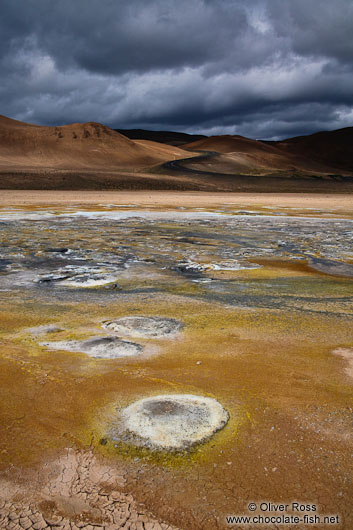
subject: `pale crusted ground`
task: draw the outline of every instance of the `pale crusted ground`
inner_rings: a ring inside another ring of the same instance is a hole
[[[87,204],[112,203],[117,205],[122,204],[137,204],[141,206],[166,206],[209,207],[223,205],[258,205],[278,207],[309,208],[316,208],[339,211],[343,210],[353,212],[353,194],[336,194],[332,195],[326,194],[292,193],[227,193],[156,191],[63,191],[37,190],[1,190],[0,199],[0,205],[5,206],[9,205],[44,204]]]
[[[138,507],[131,495],[124,492],[125,477],[124,470],[120,472],[98,462],[92,452],[77,452],[72,449],[68,449],[57,461],[47,463],[38,473],[27,476],[22,472],[15,482],[4,479],[0,480],[0,530],[79,530],[116,530],[122,528],[128,530],[178,530],[174,527],[157,521],[147,512]]]
[[[334,354],[340,357],[344,360],[346,364],[345,368],[345,372],[349,377],[353,379],[353,348],[338,348],[333,351],[333,355]]]

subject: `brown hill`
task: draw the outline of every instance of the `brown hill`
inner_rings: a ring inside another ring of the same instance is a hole
[[[187,149],[214,151],[221,153],[229,153],[237,151],[242,152],[250,152],[255,149],[259,149],[263,151],[271,151],[271,147],[266,146],[260,142],[237,135],[221,135],[219,136],[213,136],[204,138],[184,145],[184,149]]]
[[[352,129],[295,138],[278,142],[262,142],[238,136],[220,136],[200,139],[181,148],[148,140],[132,140],[105,126],[98,123],[75,124],[57,127],[46,127],[21,122],[0,116],[0,189],[46,189],[95,190],[112,189],[139,190],[143,189],[176,190],[279,192],[353,192]]]
[[[239,173],[246,174],[253,174],[257,175],[275,171],[294,170],[298,170],[298,160],[282,151],[271,145],[267,145],[259,141],[253,140],[240,136],[233,136],[228,135],[212,137],[185,145],[185,149],[189,148],[195,150],[212,152],[220,154],[203,160],[197,161],[194,165],[187,164],[187,166],[193,169],[205,170],[216,173],[235,174]]]
[[[305,157],[345,171],[349,171],[353,172],[353,126],[332,131],[325,131],[306,136],[295,137],[279,142],[271,142],[284,152],[296,155],[300,154]]]
[[[196,156],[197,153],[186,151],[178,147],[171,145],[148,140],[133,140],[136,145],[145,147],[152,154],[162,160],[172,160],[191,157]]]
[[[163,150],[159,149],[150,141],[148,145],[136,143],[113,130],[101,124],[92,122],[82,124],[78,123],[56,127],[49,127],[30,124],[21,122],[0,116],[0,169],[12,170],[27,169],[67,169],[71,170],[80,169],[97,169],[112,170],[125,168],[132,169],[148,167],[152,166],[175,157],[182,157],[186,155],[181,149],[170,147],[171,152],[168,152],[168,146]]]
[[[207,171],[218,173],[225,173],[266,174],[287,171],[302,175],[311,174],[323,175],[328,174],[351,175],[353,171],[353,151],[352,147],[353,127],[332,132],[320,133],[305,137],[298,137],[279,142],[266,142],[250,139],[240,136],[221,136],[211,137],[187,144],[183,148],[188,149],[217,152],[221,154],[187,166],[191,168],[204,170],[207,164]]]

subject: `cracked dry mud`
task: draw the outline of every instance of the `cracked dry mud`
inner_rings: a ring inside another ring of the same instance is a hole
[[[132,496],[124,491],[125,473],[123,469],[119,472],[106,465],[98,462],[91,451],[82,452],[68,449],[62,457],[46,466],[29,479],[24,472],[21,483],[16,486],[0,479],[0,529],[6,530],[115,530],[123,528],[127,530],[178,530],[174,526],[158,521],[149,513],[136,504]]]

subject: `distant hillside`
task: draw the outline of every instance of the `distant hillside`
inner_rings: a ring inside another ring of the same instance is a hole
[[[175,147],[167,146],[162,152],[158,144],[140,145],[115,131],[101,124],[92,122],[86,123],[77,123],[69,125],[54,127],[49,127],[30,124],[0,116],[0,168],[6,168],[7,170],[23,168],[29,169],[33,168],[76,169],[94,169],[140,168],[149,167],[172,158],[185,156],[185,152]]]
[[[353,172],[353,126],[332,131],[326,131],[320,132],[306,136],[300,136],[277,142],[270,142],[274,145],[286,153],[290,153],[296,155],[301,155],[324,164],[340,169]]]
[[[184,145],[184,149],[211,151],[220,154],[211,158],[188,163],[187,167],[203,170],[207,167],[207,171],[218,173],[235,174],[240,172],[247,174],[261,175],[286,171],[298,175],[328,175],[335,174],[343,176],[353,176],[353,128],[346,128],[337,131],[317,133],[309,136],[297,137],[278,142],[257,141],[236,135],[215,136],[206,138]]]
[[[118,133],[122,134],[127,137],[134,140],[146,140],[177,146],[182,146],[185,144],[199,140],[207,137],[202,135],[192,135],[184,133],[179,132],[165,131],[154,131],[138,129],[115,129]]]
[[[0,116],[0,189],[139,190],[183,190],[265,192],[318,192],[353,193],[353,153],[352,144],[353,128],[288,139],[280,142],[257,141],[236,135],[207,137],[168,132],[135,131],[131,136],[144,136],[144,138],[132,139],[99,123],[92,122],[53,127],[35,125]]]

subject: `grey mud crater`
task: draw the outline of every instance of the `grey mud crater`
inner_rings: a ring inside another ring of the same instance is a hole
[[[137,356],[141,354],[144,348],[139,344],[113,337],[96,337],[90,339],[81,341],[77,340],[69,340],[45,342],[41,342],[40,345],[45,347],[50,350],[62,350],[72,352],[84,353],[91,357],[99,359],[113,359]]]
[[[113,434],[113,439],[152,449],[176,451],[185,450],[208,439],[214,434],[225,426],[229,418],[229,414],[216,399],[186,394],[167,395],[169,394],[142,399],[137,401],[121,411],[120,422],[117,429]]]
[[[183,327],[183,324],[178,320],[171,318],[135,316],[127,316],[115,320],[109,321],[103,323],[103,328],[125,336],[148,338],[172,338],[176,336]]]
[[[91,287],[98,287],[117,282],[119,271],[111,269],[106,271],[101,267],[93,266],[89,267],[85,266],[68,265],[58,269],[53,272],[40,275],[34,281],[39,284],[48,284],[66,287],[86,288]]]

